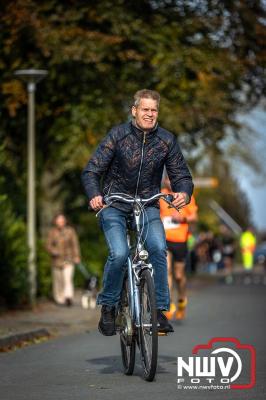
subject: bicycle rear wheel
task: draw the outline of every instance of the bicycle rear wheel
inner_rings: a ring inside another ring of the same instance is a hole
[[[155,375],[157,367],[158,345],[157,311],[156,306],[156,302],[154,285],[152,277],[150,271],[146,269],[141,273],[140,292],[141,320],[141,324],[139,332],[140,340],[140,347],[141,357],[144,373],[144,379],[148,381],[152,381]]]
[[[125,279],[123,287],[122,295],[121,300],[121,306],[119,320],[120,318],[120,345],[121,349],[122,361],[125,375],[132,375],[134,370],[135,362],[136,343],[135,338],[133,334],[133,326],[131,317],[129,309],[128,288],[128,283],[127,279]]]

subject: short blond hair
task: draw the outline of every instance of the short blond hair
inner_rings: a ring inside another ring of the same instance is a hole
[[[136,107],[140,104],[140,100],[144,98],[148,99],[152,99],[156,101],[157,102],[157,106],[159,107],[160,99],[160,94],[156,91],[147,89],[143,89],[138,91],[134,94],[134,106]]]

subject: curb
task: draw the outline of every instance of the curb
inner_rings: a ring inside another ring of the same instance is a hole
[[[0,351],[6,350],[6,349],[23,343],[24,342],[29,342],[35,339],[46,338],[50,337],[51,336],[50,332],[47,329],[43,328],[41,329],[37,329],[25,332],[24,332],[13,334],[0,338]]]

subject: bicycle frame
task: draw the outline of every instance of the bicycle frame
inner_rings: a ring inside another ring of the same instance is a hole
[[[136,264],[132,262],[131,255],[129,255],[127,262],[127,270],[129,286],[130,304],[129,308],[131,313],[131,317],[134,322],[136,327],[140,327],[140,305],[138,285],[139,281],[138,273],[144,268],[149,268],[153,274],[153,272],[151,264],[146,264],[139,259]],[[133,203],[133,211],[134,219],[136,226],[137,246],[137,250],[139,254],[143,249],[143,244],[141,240],[140,233],[140,221],[141,211],[137,202]],[[127,237],[129,248],[131,247],[130,238],[129,232]],[[139,266],[139,271],[136,270]],[[148,252],[147,255],[148,258]]]

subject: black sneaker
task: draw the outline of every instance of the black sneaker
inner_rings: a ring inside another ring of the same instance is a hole
[[[174,330],[172,326],[169,322],[167,318],[163,313],[162,310],[157,310],[157,314],[158,328],[158,332],[161,333],[167,333],[174,332]]]
[[[115,306],[113,306],[103,305],[101,311],[101,317],[98,326],[100,333],[106,336],[111,336],[116,334],[115,323]]]

